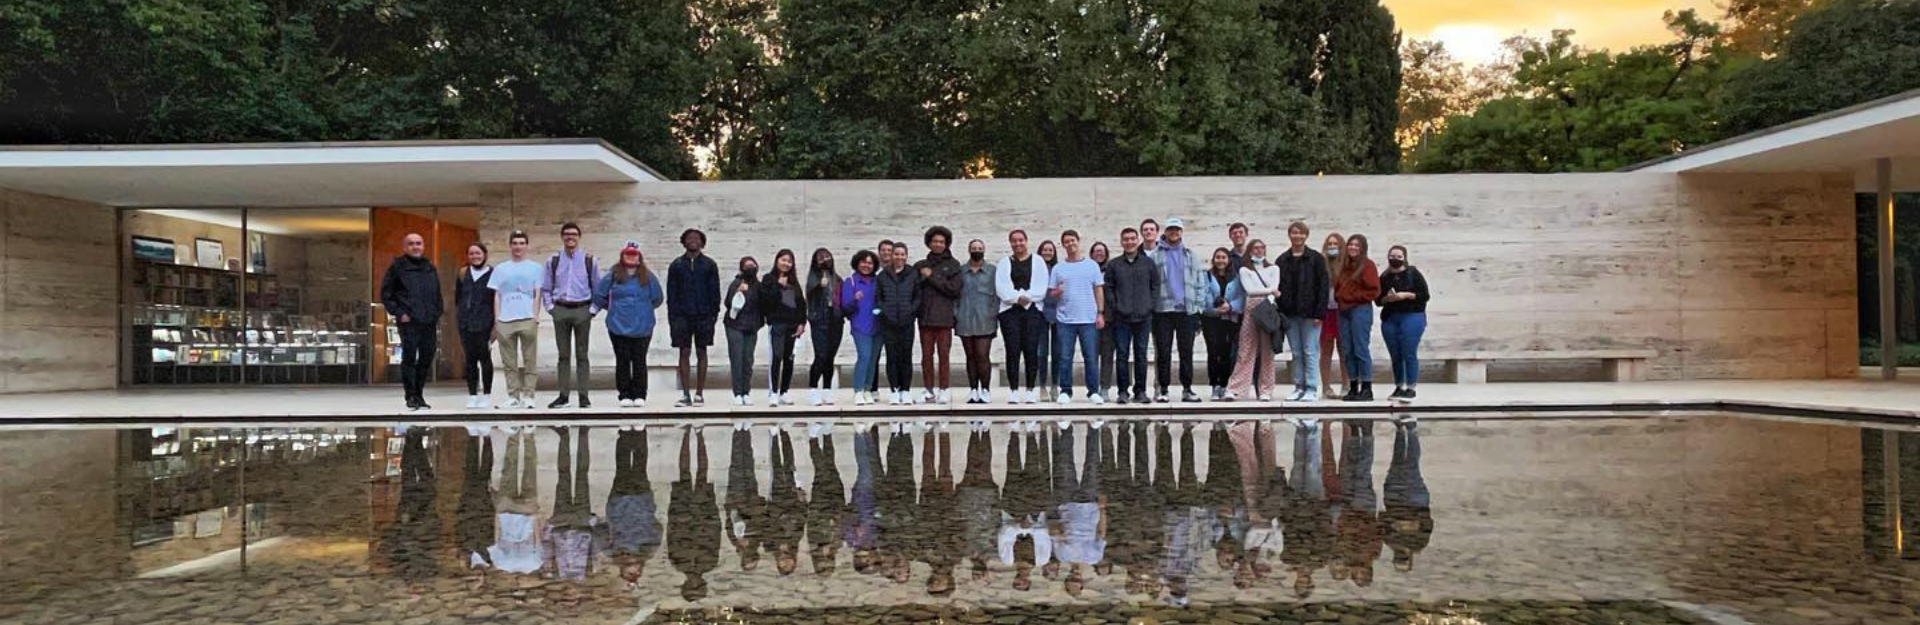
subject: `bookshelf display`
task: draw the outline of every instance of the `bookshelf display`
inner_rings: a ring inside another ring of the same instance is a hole
[[[273,274],[248,274],[243,281],[239,272],[141,259],[133,259],[128,300],[130,382],[137,385],[275,383],[289,384],[364,383],[368,380],[369,320],[371,311],[365,302],[306,301],[300,287],[282,284]]]

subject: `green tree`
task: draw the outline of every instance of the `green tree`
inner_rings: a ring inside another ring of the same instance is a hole
[[[1320,100],[1334,122],[1348,125],[1352,132],[1360,136],[1366,147],[1365,161],[1359,170],[1370,173],[1391,173],[1397,170],[1401,152],[1394,136],[1398,126],[1398,94],[1401,86],[1400,39],[1390,12],[1376,0],[1333,0],[1326,35],[1327,57],[1321,68]]]
[[[1920,87],[1920,2],[1909,0],[1832,0],[1804,14],[1795,22],[1778,56],[1762,61],[1730,82],[1725,112],[1726,134],[1732,135],[1777,125]]]

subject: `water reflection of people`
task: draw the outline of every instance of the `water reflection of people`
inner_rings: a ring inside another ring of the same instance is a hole
[[[963,525],[959,516],[958,495],[953,482],[951,436],[942,427],[939,432],[929,431],[923,435],[921,470],[920,503],[916,517],[920,520],[918,559],[929,565],[931,572],[927,582],[927,592],[934,596],[949,596],[955,588],[954,571],[965,547],[961,534]]]
[[[401,466],[399,497],[395,519],[378,545],[394,573],[402,578],[415,579],[432,576],[438,569],[435,557],[439,552],[440,526],[434,502],[436,492],[434,473],[426,443],[430,429],[416,427],[408,430],[404,436]]]
[[[1323,466],[1322,443],[1324,432],[1319,424],[1309,422],[1295,426],[1294,433],[1291,475],[1287,485],[1281,560],[1294,575],[1293,587],[1296,595],[1303,598],[1311,594],[1314,588],[1313,574],[1315,570],[1329,563],[1333,530]]]
[[[509,430],[506,442],[501,481],[496,500],[497,515],[496,542],[489,550],[493,564],[501,571],[516,573],[532,573],[539,570],[546,558],[543,540],[545,529],[538,512],[538,491],[536,478],[538,463],[532,428],[524,428],[517,431]]]
[[[871,426],[855,433],[855,451],[856,479],[851,492],[848,512],[843,527],[844,542],[853,551],[852,558],[855,571],[862,574],[871,572],[875,562],[879,515],[877,485],[879,468],[878,445],[878,426]]]
[[[491,487],[492,473],[495,459],[493,443],[486,428],[469,428],[463,456],[463,474],[461,495],[456,511],[456,540],[460,550],[460,557],[470,568],[483,568],[493,565],[488,547],[495,541],[495,520],[496,508]]]
[[[1251,523],[1250,512],[1246,505],[1241,457],[1226,424],[1216,422],[1210,428],[1206,445],[1206,454],[1209,460],[1206,476],[1200,490],[1202,498],[1201,506],[1211,511],[1210,523],[1202,525],[1202,532],[1211,536],[1217,564],[1224,571],[1235,571],[1246,558],[1242,546]]]
[[[704,434],[697,427],[687,426],[683,432],[679,460],[679,476],[671,487],[667,528],[667,546],[669,558],[674,567],[685,576],[681,589],[682,598],[691,602],[705,598],[710,590],[704,575],[717,568],[721,532],[719,511],[713,486],[709,480],[709,466]],[[697,465],[692,461],[697,455]]]
[[[726,508],[725,534],[738,553],[741,570],[746,571],[756,570],[767,521],[767,500],[759,494],[756,463],[751,444],[751,429],[742,424],[734,429],[731,441],[725,504]]]
[[[1159,592],[1158,563],[1161,535],[1159,511],[1163,491],[1154,485],[1150,469],[1151,441],[1147,421],[1134,421],[1110,426],[1115,432],[1114,454],[1107,454],[1107,465],[1112,471],[1104,482],[1113,494],[1108,512],[1112,526],[1107,554],[1110,562],[1126,569],[1128,593],[1152,596]],[[1171,478],[1170,466],[1165,475]]]
[[[1052,560],[1053,544],[1047,528],[1046,519],[1051,508],[1047,461],[1042,449],[1044,439],[1037,423],[1010,425],[1009,439],[1006,451],[1007,480],[1002,501],[1001,526],[997,540],[1001,563],[1015,567],[1014,589],[1024,592],[1032,588],[1031,574],[1034,568],[1047,566]]]
[[[990,427],[983,423],[974,423],[969,435],[962,478],[957,490],[957,503],[962,521],[965,557],[970,561],[972,577],[977,580],[986,579],[988,572],[988,559],[997,556],[997,537],[999,526],[1000,490],[992,475],[993,444]]]
[[[774,427],[770,433],[769,444],[771,459],[772,480],[767,508],[768,516],[768,528],[763,538],[767,549],[773,554],[776,570],[780,575],[790,575],[797,567],[801,541],[806,519],[806,504],[800,493],[797,481],[794,452],[790,434],[784,428]]]
[[[1287,488],[1285,471],[1278,464],[1273,429],[1260,422],[1241,422],[1231,429],[1236,455],[1240,460],[1245,495],[1248,508],[1247,525],[1241,538],[1241,562],[1234,571],[1234,584],[1240,588],[1248,588],[1271,573],[1270,560],[1278,555],[1283,546],[1283,532],[1281,520],[1285,512]]]
[[[1101,438],[1104,428],[1097,424],[1090,424],[1085,433],[1085,452],[1082,470],[1076,475],[1074,460],[1073,424],[1063,422],[1054,434],[1052,455],[1053,491],[1057,502],[1056,560],[1069,567],[1063,586],[1070,596],[1080,596],[1085,586],[1084,568],[1101,564],[1106,559],[1108,520],[1104,513],[1107,503],[1101,492],[1102,455],[1105,451]]]
[[[1420,468],[1421,448],[1416,423],[1408,421],[1396,425],[1394,443],[1388,472],[1384,482],[1384,510],[1381,521],[1386,533],[1385,542],[1391,551],[1395,569],[1404,572],[1412,570],[1414,556],[1427,546],[1434,529],[1429,492]]]
[[[561,579],[584,579],[592,572],[594,561],[601,548],[596,544],[600,521],[593,513],[589,499],[590,451],[588,443],[590,427],[555,427],[559,439],[556,460],[557,472],[554,503],[550,522],[549,547],[554,573]],[[577,452],[572,441],[577,438]]]
[[[822,576],[830,575],[835,569],[835,562],[842,539],[842,524],[848,517],[844,486],[837,461],[831,430],[820,426],[810,427],[808,442],[813,473],[810,491],[805,494],[807,510],[805,533],[815,573]]]
[[[1374,451],[1373,421],[1356,420],[1344,422],[1345,433],[1339,465],[1343,491],[1336,521],[1339,557],[1336,564],[1336,579],[1343,575],[1360,587],[1371,586],[1373,579],[1373,561],[1379,557],[1382,547],[1382,536],[1378,515],[1378,496],[1371,480]]]
[[[615,474],[606,505],[610,528],[610,550],[620,576],[631,587],[638,582],[645,564],[657,550],[662,540],[657,514],[657,503],[651,488],[651,482],[647,472],[649,451],[648,438],[643,428],[618,431],[614,458]]]
[[[1182,431],[1177,439],[1181,450],[1177,471],[1171,450],[1176,438],[1169,426],[1162,425],[1156,445],[1156,466],[1168,469],[1166,478],[1156,475],[1156,488],[1161,491],[1162,552],[1159,572],[1173,605],[1186,605],[1188,598],[1188,581],[1197,567],[1199,558],[1212,543],[1213,511],[1202,505],[1203,497],[1196,474],[1196,465],[1192,430],[1182,425],[1173,425]]]
[[[913,469],[914,443],[907,422],[890,424],[891,431],[885,454],[886,461],[879,476],[878,507],[879,514],[877,548],[881,573],[896,583],[905,583],[911,579],[911,564],[919,546],[917,518],[916,481]]]

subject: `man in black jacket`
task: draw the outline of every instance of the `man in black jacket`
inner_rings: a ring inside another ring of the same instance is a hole
[[[1319,367],[1319,346],[1322,316],[1331,297],[1330,279],[1325,257],[1305,244],[1310,231],[1303,222],[1293,222],[1288,229],[1290,248],[1273,259],[1279,270],[1279,290],[1274,299],[1279,311],[1283,315],[1288,343],[1292,344],[1294,392],[1288,396],[1287,401],[1317,401],[1321,382]]]
[[[403,238],[403,255],[395,258],[385,273],[380,291],[382,303],[387,313],[398,322],[401,340],[402,358],[401,368],[403,385],[408,409],[430,408],[423,398],[423,385],[431,371],[437,347],[437,324],[443,307],[439,281],[435,267],[424,255],[424,239],[420,234],[410,233]]]
[[[1152,316],[1162,288],[1162,275],[1154,260],[1141,250],[1141,234],[1133,228],[1125,228],[1121,234],[1123,252],[1121,256],[1109,260],[1105,268],[1110,328],[1114,328],[1118,402],[1125,403],[1131,398],[1135,403],[1150,403],[1147,388],[1147,344]]]
[[[908,246],[895,242],[888,266],[877,274],[876,303],[880,311],[880,326],[886,360],[886,371],[891,392],[889,405],[898,405],[915,403],[911,392],[912,374],[911,354],[914,342],[915,324],[920,304],[919,274],[908,266]]]
[[[671,262],[668,271],[666,294],[671,342],[679,355],[676,373],[682,394],[675,406],[704,405],[704,392],[709,363],[708,348],[712,345],[721,302],[719,272],[716,262],[703,253],[707,236],[699,229],[686,229],[680,239],[686,253]],[[690,369],[690,362],[697,354],[697,373]]]

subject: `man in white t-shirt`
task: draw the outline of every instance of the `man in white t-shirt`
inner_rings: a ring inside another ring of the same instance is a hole
[[[495,267],[491,285],[496,294],[495,309],[497,317],[495,327],[509,397],[504,408],[534,408],[533,397],[537,379],[534,367],[537,349],[538,312],[541,308],[541,290],[543,274],[541,264],[525,259],[530,240],[525,232],[516,230],[509,236],[510,261],[501,263]]]
[[[1104,327],[1104,278],[1100,265],[1082,255],[1079,234],[1072,229],[1061,233],[1060,243],[1067,256],[1051,270],[1051,286],[1047,297],[1057,314],[1057,336],[1054,351],[1058,360],[1056,376],[1060,390],[1058,402],[1065,405],[1071,402],[1073,350],[1075,342],[1079,342],[1084,368],[1084,377],[1090,400],[1097,405],[1103,403],[1097,355],[1098,331]]]

